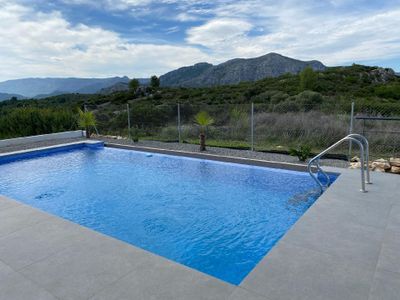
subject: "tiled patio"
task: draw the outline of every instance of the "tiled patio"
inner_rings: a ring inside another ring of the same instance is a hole
[[[332,168],[328,170],[342,173],[334,184],[328,189],[239,286],[234,286],[146,251],[7,198],[0,196],[0,299],[247,299],[399,299],[400,291],[400,196],[396,191],[400,183],[400,176],[378,173],[372,173],[373,184],[367,186],[369,193],[359,193],[359,171]]]

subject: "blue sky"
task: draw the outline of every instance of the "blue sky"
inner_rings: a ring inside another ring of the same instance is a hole
[[[273,52],[304,60],[318,59],[327,65],[346,65],[354,62],[390,67],[400,72],[400,0],[373,1],[357,0],[305,0],[301,1],[287,0],[276,1],[266,0],[217,0],[213,1],[195,0],[40,0],[0,0],[0,58],[2,65],[0,72],[0,80],[27,77],[99,77],[112,76],[147,77],[154,74],[159,75],[176,68],[204,61],[218,63],[237,57],[254,57]]]

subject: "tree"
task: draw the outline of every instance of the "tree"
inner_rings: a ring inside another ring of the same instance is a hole
[[[153,88],[158,88],[160,85],[160,79],[155,75],[153,75],[150,80],[150,86]]]
[[[79,127],[86,130],[86,138],[90,138],[90,131],[91,127],[95,127],[96,125],[96,119],[93,113],[94,112],[85,111],[85,112],[80,109],[78,111],[79,115],[78,122]]]
[[[315,88],[317,80],[318,75],[311,67],[307,67],[301,71],[300,74],[300,89],[301,91],[308,90],[312,90]]]
[[[200,151],[205,151],[206,149],[206,142],[205,144],[206,137],[205,132],[206,128],[214,123],[214,119],[205,111],[201,111],[195,115],[195,123],[200,126]]]
[[[135,93],[139,87],[140,85],[139,80],[137,79],[132,79],[129,83],[129,89]]]

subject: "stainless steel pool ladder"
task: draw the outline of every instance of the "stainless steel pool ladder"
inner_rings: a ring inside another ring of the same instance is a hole
[[[371,184],[370,178],[369,163],[369,144],[367,139],[363,136],[359,134],[349,134],[320,153],[311,159],[308,164],[308,171],[312,177],[318,184],[322,193],[330,184],[330,178],[327,173],[322,170],[320,166],[320,158],[327,153],[338,146],[347,141],[355,142],[359,146],[360,150],[361,180],[361,192],[366,192],[365,183]],[[318,177],[320,171],[326,179],[326,184],[324,185]],[[316,167],[317,171],[316,173],[313,172],[312,167]],[[365,172],[366,174],[366,180],[365,177]]]

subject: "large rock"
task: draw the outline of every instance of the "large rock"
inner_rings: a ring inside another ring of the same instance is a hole
[[[361,163],[359,162],[350,162],[350,164],[349,168],[352,169],[357,169],[361,167]]]
[[[400,158],[393,158],[393,157],[389,159],[389,162],[391,166],[400,167]]]
[[[396,166],[392,166],[390,170],[390,172],[396,174],[400,174],[400,167]]]
[[[388,160],[383,159],[380,159],[373,161],[371,165],[373,171],[384,172],[385,172],[391,169],[391,166]]]

